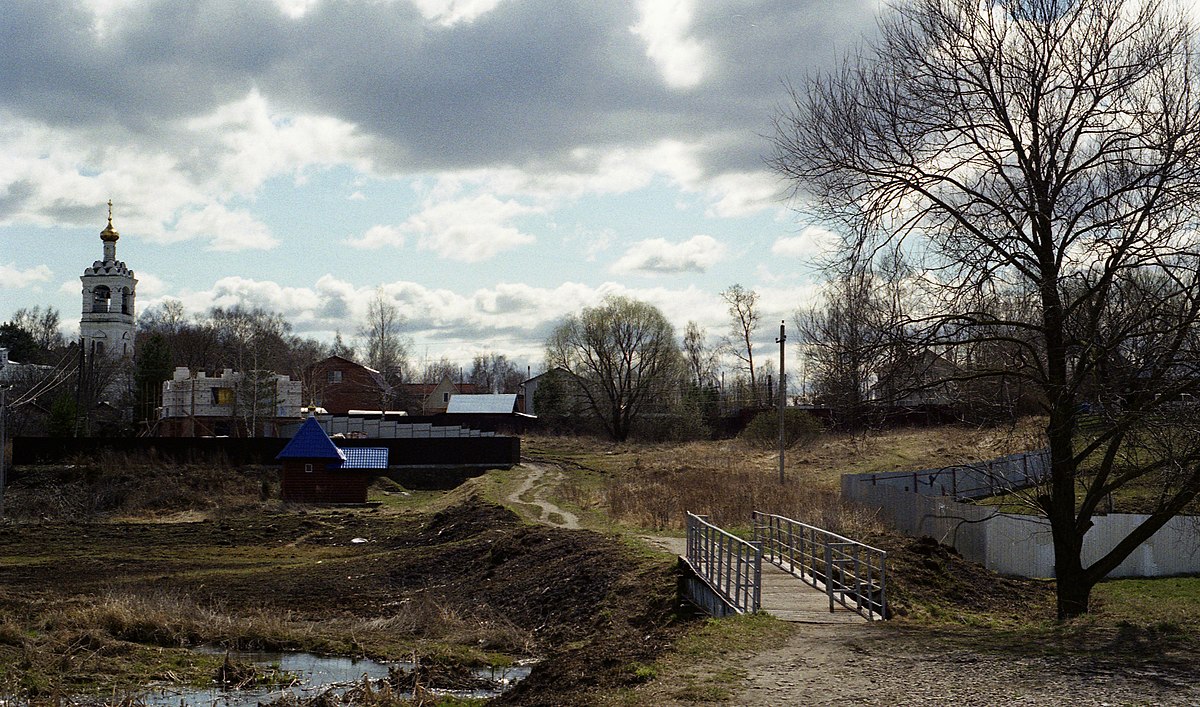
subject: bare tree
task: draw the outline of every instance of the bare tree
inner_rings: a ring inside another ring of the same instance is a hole
[[[635,422],[648,407],[660,401],[678,378],[681,362],[673,329],[659,310],[650,304],[620,296],[610,296],[596,307],[586,308],[578,315],[570,316],[556,328],[547,342],[547,367],[565,369],[587,401],[588,407],[611,438],[619,442],[627,439]]]
[[[735,283],[719,294],[727,304],[730,317],[730,331],[725,340],[727,350],[737,359],[742,362],[742,369],[748,372],[750,386],[755,403],[760,402],[753,353],[753,337],[760,319],[760,314],[757,307],[758,293]]]
[[[43,311],[39,305],[31,308],[20,308],[14,313],[12,321],[18,326],[31,334],[36,342],[39,348],[51,358],[58,352],[65,347],[66,343],[60,328],[61,324],[59,310],[49,305]]]
[[[1170,419],[1164,406],[1199,387],[1200,251],[1195,234],[1200,222],[1200,76],[1197,72],[1196,31],[1169,0],[1014,0],[1000,4],[960,0],[911,0],[897,4],[882,24],[879,39],[832,74],[816,77],[776,119],[774,165],[819,211],[847,226],[842,251],[848,262],[900,256],[914,266],[922,301],[902,328],[922,343],[957,356],[988,343],[1003,342],[1011,367],[966,371],[963,376],[1019,378],[1037,391],[1045,414],[1051,473],[1036,500],[1053,530],[1058,615],[1064,618],[1088,612],[1091,588],[1200,493],[1200,444],[1160,446],[1158,453],[1134,454],[1129,443]],[[1158,484],[1157,500],[1137,528],[1084,566],[1083,543],[1099,503],[1120,487],[1152,480]],[[1084,402],[1099,407],[1080,430]],[[1003,301],[1026,301],[1028,307],[995,307]]]
[[[683,341],[682,352],[690,375],[697,388],[703,388],[713,384],[717,369],[717,354],[707,343],[707,331],[694,321],[689,321],[686,326]]]
[[[462,369],[458,364],[443,356],[439,359],[426,362],[422,370],[421,379],[423,383],[436,385],[446,380],[453,382],[461,382],[462,376]]]
[[[889,405],[900,391],[896,385],[882,386],[889,373],[903,368],[902,333],[896,326],[903,316],[903,296],[899,290],[899,273],[879,274],[862,266],[850,266],[840,271],[832,267],[835,275],[825,286],[818,305],[796,311],[794,319],[802,345],[802,354],[812,378],[814,398],[820,403],[831,408],[838,424],[852,429],[861,428],[868,423],[871,402]],[[880,387],[890,388],[887,393],[881,392]]]
[[[524,377],[524,373],[503,354],[492,352],[488,354],[478,355],[474,357],[471,371],[466,380],[475,386],[480,392],[495,393],[516,393]]]
[[[366,342],[366,364],[399,382],[410,378],[408,344],[401,332],[404,320],[397,307],[381,290],[377,290],[373,299],[369,302],[365,324],[358,333]]]
[[[355,348],[345,342],[340,331],[335,331],[335,336],[334,340],[330,346],[329,355],[339,356],[347,359],[354,360],[356,353]]]

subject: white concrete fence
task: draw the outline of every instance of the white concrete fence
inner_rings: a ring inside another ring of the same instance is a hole
[[[474,438],[495,436],[494,432],[454,426],[437,426],[430,423],[410,423],[388,420],[326,415],[317,415],[317,420],[328,435],[361,436],[372,439],[445,438]],[[292,436],[301,423],[297,422],[293,425],[281,427],[281,436]]]
[[[1054,550],[1048,521],[1041,516],[1001,513],[992,508],[957,502],[950,493],[942,494],[938,478],[949,482],[951,468],[918,472],[842,475],[842,498],[879,510],[884,520],[900,531],[912,536],[929,536],[956,549],[963,557],[980,563],[997,573],[1042,578],[1054,577]],[[1149,577],[1200,573],[1200,517],[1182,516],[1174,518],[1132,553],[1109,577]],[[1146,514],[1095,514],[1094,525],[1085,535],[1082,561],[1085,566],[1097,560],[1146,519]],[[1006,458],[1007,462],[999,467],[1023,472],[1029,465]]]

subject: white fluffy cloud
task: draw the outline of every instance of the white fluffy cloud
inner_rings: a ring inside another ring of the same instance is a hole
[[[702,44],[688,33],[694,14],[694,0],[643,0],[639,3],[640,21],[630,30],[645,42],[647,56],[655,63],[668,87],[685,89],[692,88],[701,82],[705,73],[707,55]]]
[[[246,211],[231,211],[220,204],[210,204],[198,210],[187,211],[179,217],[172,230],[175,237],[184,240],[196,238],[210,240],[211,249],[219,251],[238,251],[250,249],[259,249],[264,250],[273,248],[280,243],[271,233],[268,227]]]
[[[16,289],[28,287],[40,282],[45,282],[51,279],[53,274],[50,268],[45,265],[40,265],[29,268],[21,269],[11,263],[7,264],[0,263],[0,288]]]
[[[673,243],[661,238],[645,240],[633,245],[612,265],[611,270],[616,273],[670,274],[688,272],[702,273],[720,261],[725,256],[727,248],[715,239],[706,235],[697,235],[685,241]]]
[[[828,253],[837,245],[838,238],[836,234],[820,226],[808,226],[795,236],[777,238],[772,246],[771,253],[779,257],[809,260]]]
[[[399,226],[377,225],[371,228],[361,237],[346,242],[353,247],[367,249],[404,246],[407,234],[414,236],[420,249],[434,252],[442,258],[471,263],[489,260],[502,252],[534,242],[535,237],[523,232],[511,222],[523,215],[541,212],[540,208],[523,205],[515,200],[502,200],[489,193],[440,201],[428,200],[420,212],[411,216]]]

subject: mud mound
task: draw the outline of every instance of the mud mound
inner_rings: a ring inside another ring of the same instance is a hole
[[[446,508],[434,514],[427,523],[411,540],[412,544],[427,545],[456,542],[479,535],[487,531],[511,528],[521,523],[519,516],[504,507],[482,501],[479,497],[472,496],[462,502]]]
[[[1052,583],[1027,578],[1000,576],[977,563],[966,560],[952,547],[940,543],[929,537],[911,538],[894,534],[874,536],[865,542],[888,550],[888,601],[894,616],[906,616],[918,605],[931,605],[950,610],[960,607],[973,613],[987,613],[1002,616],[1028,616],[1029,612],[1052,608]]]

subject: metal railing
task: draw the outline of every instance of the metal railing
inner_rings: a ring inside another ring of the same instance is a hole
[[[870,620],[887,618],[886,583],[886,552],[830,532],[782,516],[754,511],[754,535],[763,550],[763,555],[768,561],[827,594],[831,613],[838,603]]]
[[[699,516],[688,512],[686,558],[694,571],[738,613],[755,613],[761,608],[761,577],[762,549],[759,543],[743,540],[708,522],[705,516]]]

